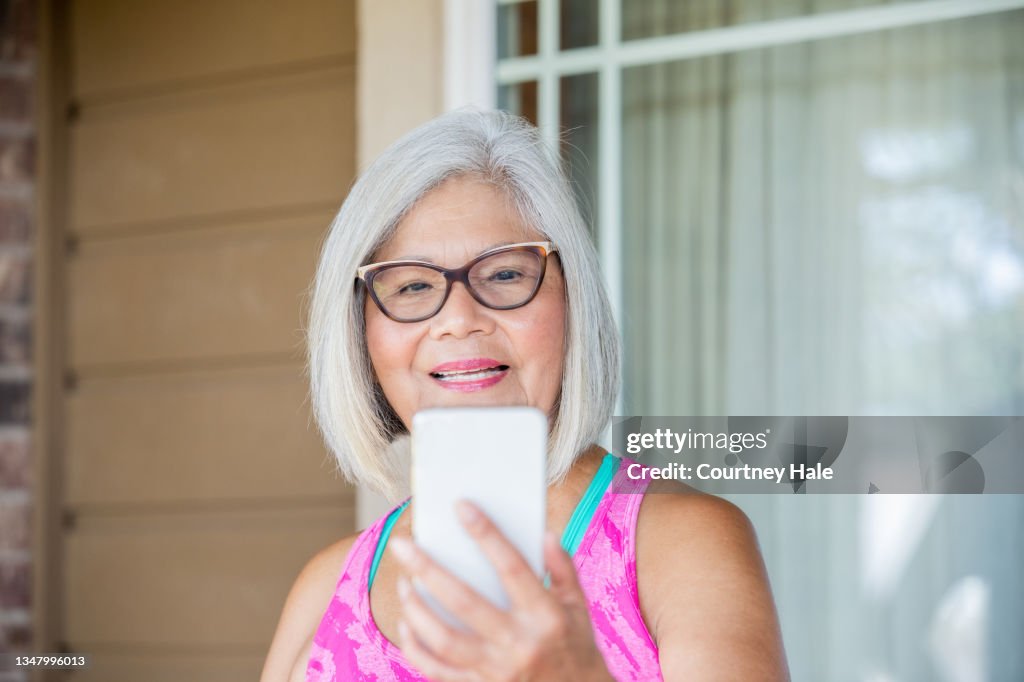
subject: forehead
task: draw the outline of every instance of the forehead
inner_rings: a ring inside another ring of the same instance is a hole
[[[523,222],[506,194],[491,184],[473,177],[458,177],[446,181],[424,196],[400,222],[394,235],[375,255],[374,260],[394,260],[403,259],[426,260],[449,266],[457,266],[485,250],[499,244],[543,240],[542,236]]]

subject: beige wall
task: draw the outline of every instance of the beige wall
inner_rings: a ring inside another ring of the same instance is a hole
[[[363,168],[392,142],[406,132],[444,111],[443,74],[444,50],[443,20],[444,0],[358,0],[359,54],[357,87],[358,153],[359,167]]]
[[[354,176],[356,164],[356,9],[354,0],[246,0],[75,0],[54,16],[54,31],[67,50],[67,93],[73,116],[66,122],[65,233],[73,247],[54,266],[67,284],[59,298],[64,311],[63,368],[67,376],[61,404],[60,496],[53,504],[63,515],[57,635],[72,651],[92,653],[95,663],[74,680],[237,680],[257,678],[287,590],[307,558],[354,528],[354,494],[335,475],[310,420],[302,367],[303,294],[313,272],[319,242]]]
[[[362,169],[391,143],[407,132],[444,111],[444,0],[359,0],[359,54],[357,96],[358,164]],[[357,527],[366,527],[390,507],[388,501],[366,489],[359,489],[357,496]]]

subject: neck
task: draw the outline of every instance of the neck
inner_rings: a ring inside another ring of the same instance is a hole
[[[563,481],[548,488],[547,512],[547,528],[560,536],[569,519],[600,466],[607,451],[603,448],[595,444],[588,447],[575,462]]]

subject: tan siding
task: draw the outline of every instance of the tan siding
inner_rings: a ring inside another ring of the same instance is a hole
[[[73,181],[71,203],[73,232],[84,235],[134,224],[204,217],[220,213],[339,202],[354,174],[354,70],[346,68],[327,72],[314,79],[285,79],[264,87],[248,88],[229,97],[204,97],[192,107],[153,106],[119,115],[116,111],[92,118],[86,113],[72,135]]]
[[[74,0],[69,6],[72,90],[78,105],[68,123],[68,214],[65,229],[72,238],[63,278],[67,383],[63,407],[63,497],[56,506],[66,514],[61,629],[70,650],[93,653],[95,663],[82,680],[253,680],[259,671],[288,589],[303,564],[318,550],[354,530],[353,491],[338,479],[310,419],[303,365],[303,303],[323,236],[355,173],[355,3],[309,0],[291,2],[207,0]]]
[[[355,27],[353,2],[334,0],[242,0],[74,0],[73,7],[74,93],[84,95],[157,85],[216,75],[220,76],[312,60],[323,60],[355,53]]]
[[[247,648],[253,654],[268,643],[289,586],[307,558],[317,550],[344,535],[351,526],[353,511],[349,507],[200,514],[188,511],[159,515],[144,513],[79,519],[77,531],[67,542],[68,584],[67,631],[72,642],[78,641],[82,650],[115,643],[122,649],[149,647],[156,650],[217,651],[218,647]]]
[[[70,352],[72,365],[78,369],[104,364],[194,360],[220,356],[244,361],[246,355],[275,353],[300,359],[302,346],[300,307],[315,265],[319,240],[331,218],[322,214],[230,228],[190,231],[89,245],[70,264],[69,281],[72,294],[69,313]]]
[[[216,682],[258,680],[265,656],[261,653],[249,655],[168,652],[144,655],[115,652],[103,652],[93,655],[91,667],[74,671],[72,679],[76,682],[111,682],[120,680],[154,682]]]
[[[310,428],[305,380],[298,365],[83,381],[68,397],[68,443],[67,498],[70,505],[118,505],[143,501],[164,503],[268,500],[343,499],[341,485],[314,429]]]

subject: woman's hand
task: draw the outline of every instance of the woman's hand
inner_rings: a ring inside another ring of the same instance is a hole
[[[470,503],[461,503],[458,511],[463,524],[498,572],[512,606],[505,612],[441,567],[407,539],[393,538],[389,544],[408,577],[417,579],[448,612],[457,615],[470,631],[461,630],[444,622],[412,589],[407,578],[400,578],[399,593],[402,603],[402,616],[398,625],[402,653],[424,676],[440,682],[519,681],[613,680],[595,643],[586,598],[578,581],[573,561],[550,532],[545,535],[544,559],[551,578],[551,590],[546,590],[523,557],[484,514]]]

